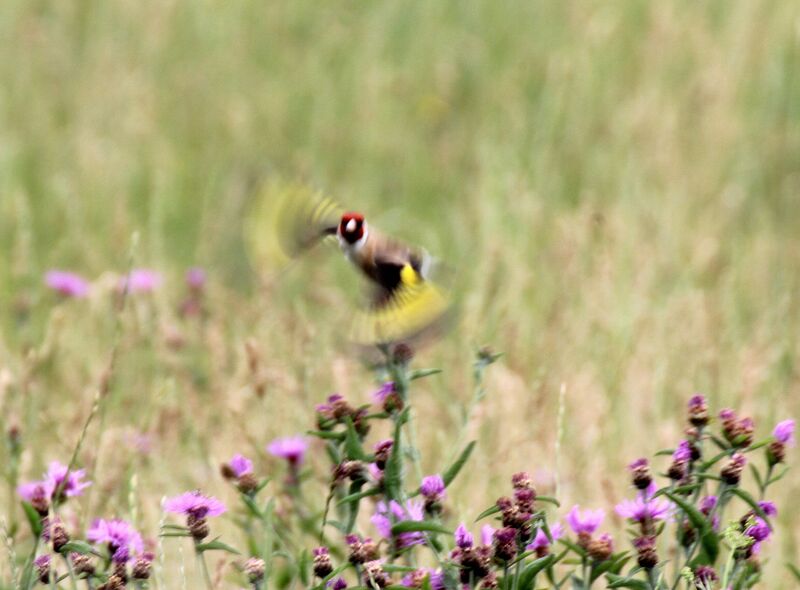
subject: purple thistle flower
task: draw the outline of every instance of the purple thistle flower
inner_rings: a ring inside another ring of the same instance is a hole
[[[673,460],[678,463],[688,463],[691,459],[692,453],[690,443],[686,440],[682,440],[679,444],[678,448],[674,451],[673,456]]]
[[[183,514],[199,519],[218,516],[224,513],[227,509],[223,503],[216,498],[202,494],[199,490],[195,490],[167,499],[164,503],[164,511],[172,513]]]
[[[539,528],[536,535],[532,541],[532,542],[527,545],[526,550],[531,551],[535,551],[535,550],[549,547],[551,543],[544,531],[544,528]],[[555,523],[549,527],[553,542],[564,536],[564,527],[559,523]]]
[[[423,478],[420,487],[420,492],[427,500],[440,500],[444,498],[445,494],[445,485],[441,475],[435,474]]]
[[[155,291],[161,284],[162,278],[160,273],[151,269],[140,268],[131,270],[130,274],[121,278],[119,285],[119,289],[123,291],[127,288],[130,293],[145,293]]]
[[[51,559],[50,555],[44,554],[35,558],[34,563],[35,566],[40,569],[49,569]]]
[[[719,419],[725,422],[735,421],[737,417],[736,413],[733,409],[725,408],[719,412]]]
[[[656,485],[652,483],[649,489],[641,491],[637,496],[635,500],[626,500],[616,505],[615,510],[617,514],[624,518],[641,523],[646,521],[665,520],[669,517],[672,507],[670,502],[661,498],[652,498]]]
[[[267,447],[267,451],[274,456],[285,459],[293,466],[300,466],[304,461],[308,445],[307,441],[303,436],[294,436],[279,438],[272,441]]]
[[[65,297],[82,298],[88,294],[89,288],[89,284],[84,278],[77,274],[71,272],[59,270],[51,270],[46,273],[45,278],[45,284],[51,289]]]
[[[410,588],[420,588],[426,577],[428,580],[431,590],[444,590],[445,586],[445,578],[443,572],[429,568],[422,568],[408,573],[401,579],[401,585]]]
[[[330,590],[345,590],[347,587],[347,583],[342,576],[328,581],[326,585]]]
[[[252,461],[240,454],[236,454],[231,460],[229,465],[237,479],[243,475],[251,473],[253,469],[253,465]]]
[[[649,463],[647,458],[640,458],[630,463],[627,467],[632,472],[639,470],[643,468],[648,467]]]
[[[700,508],[701,512],[707,516],[709,514],[713,511],[718,501],[718,497],[714,495],[710,495],[703,498],[700,503]]]
[[[200,290],[205,286],[206,278],[206,274],[205,270],[199,267],[192,267],[187,270],[185,277],[186,282],[189,287],[194,290]]]
[[[337,393],[335,393],[330,395],[327,399],[326,403],[318,404],[314,407],[316,412],[325,416],[332,417],[334,410],[334,406],[337,402],[341,402],[344,398],[343,396]]]
[[[705,396],[700,394],[696,394],[690,398],[688,403],[688,407],[690,411],[707,408],[707,402]]]
[[[52,461],[45,476],[45,480],[52,489],[54,494],[61,485],[61,492],[68,497],[70,497],[82,495],[84,489],[90,486],[91,482],[82,481],[85,476],[85,469],[68,470],[68,466],[64,465],[57,461]]]
[[[583,533],[590,534],[594,533],[602,522],[606,513],[602,509],[592,510],[580,510],[578,505],[574,505],[567,516],[567,521],[571,529],[577,534]]]
[[[424,521],[424,509],[422,503],[411,500],[407,500],[405,508],[393,499],[388,505],[382,501],[377,504],[375,514],[371,517],[371,521],[381,536],[386,539],[393,539],[391,529],[394,522],[407,520]],[[403,548],[417,544],[424,543],[424,535],[419,532],[400,533],[396,540],[396,548]]]
[[[43,480],[31,482],[20,485],[17,489],[19,495],[29,503],[35,497],[43,497],[50,499],[62,485],[60,492],[62,496],[70,497],[82,495],[84,489],[92,484],[83,480],[85,473],[85,469],[71,470],[67,473],[68,467],[57,461],[52,461],[48,467]]]
[[[758,505],[762,510],[767,517],[772,517],[777,516],[778,511],[776,506],[774,502],[768,501],[759,501]]]
[[[20,497],[27,502],[30,503],[36,498],[50,499],[52,495],[53,490],[48,488],[45,481],[36,481],[20,484],[17,488],[17,492]]]
[[[481,532],[481,545],[487,547],[492,545],[496,529],[490,525],[482,525]]]
[[[778,423],[773,432],[774,438],[779,442],[792,448],[795,444],[794,429],[795,431],[795,421],[792,419],[788,419]]]
[[[107,543],[115,563],[126,563],[130,558],[130,553],[143,554],[144,546],[141,535],[135,530],[131,524],[121,519],[96,519],[87,531],[86,538],[95,544]]]
[[[380,405],[384,404],[387,398],[395,392],[395,386],[394,382],[390,381],[384,383],[378,390],[373,393],[373,398],[376,404]]]
[[[771,529],[763,519],[756,517],[753,525],[746,527],[744,534],[753,539],[755,543],[760,543],[767,539],[771,534]]]
[[[462,549],[467,549],[473,546],[473,542],[474,542],[472,534],[468,531],[464,523],[461,523],[456,529],[454,535],[455,541],[457,546]]]

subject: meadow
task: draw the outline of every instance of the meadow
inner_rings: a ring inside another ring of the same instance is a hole
[[[606,526],[623,548],[625,523],[612,508],[631,493],[627,464],[675,445],[684,435],[686,403],[701,392],[715,411],[728,406],[753,419],[760,440],[780,421],[800,416],[800,4],[778,0],[726,1],[401,2],[97,1],[6,0],[0,4],[0,414],[7,443],[0,453],[8,485],[0,489],[4,536],[0,582],[8,588],[17,550],[20,564],[32,542],[15,484],[37,479],[53,459],[68,464],[91,411],[96,409],[75,461],[94,484],[68,503],[69,527],[81,528],[96,517],[129,519],[149,539],[157,539],[163,517],[161,500],[199,487],[233,506],[238,494],[218,471],[237,452],[252,458],[256,473],[274,477],[264,492],[280,496],[285,463],[265,450],[271,440],[316,429],[315,406],[337,391],[357,405],[370,403],[379,384],[343,340],[348,310],[361,295],[361,280],[337,251],[317,250],[281,273],[252,263],[242,229],[263,184],[276,178],[301,179],[365,214],[377,228],[429,249],[450,267],[459,319],[442,339],[417,353],[412,368],[439,367],[443,372],[414,382],[411,394],[421,474],[442,471],[472,439],[478,442],[466,468],[448,489],[446,515],[471,521],[505,492],[512,473],[529,471],[540,494],[559,497],[558,519],[574,504],[608,510]],[[779,511],[764,561],[761,588],[780,589],[798,585],[784,563],[799,561],[800,518],[790,504],[800,490],[796,468],[771,489]],[[158,571],[159,588],[200,587],[190,547],[167,538]],[[322,441],[313,440],[307,456],[309,503],[323,505],[331,472]],[[92,281],[86,298],[61,298],[43,283],[50,269],[72,270]],[[153,268],[163,279],[153,291],[120,297],[119,282],[131,268]],[[482,398],[475,402],[472,361],[484,345],[503,355],[485,372]],[[193,293],[183,278],[192,266],[205,270],[200,314],[184,313]],[[225,542],[242,547],[244,535],[227,515],[212,524]],[[235,556],[215,551],[208,564],[224,588]],[[376,425],[369,442],[392,433],[389,423]]]

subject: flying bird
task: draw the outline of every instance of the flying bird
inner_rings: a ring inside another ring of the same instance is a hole
[[[302,185],[288,185],[272,184],[262,197],[262,210],[252,217],[250,233],[263,236],[265,220],[271,220],[273,227],[272,246],[261,246],[262,253],[271,253],[271,258],[281,264],[286,264],[325,240],[335,242],[343,254],[367,280],[371,287],[367,303],[354,313],[351,340],[362,345],[389,345],[404,342],[416,342],[445,324],[451,309],[450,298],[443,287],[432,280],[431,273],[438,266],[425,250],[407,245],[375,230],[362,213],[344,209],[333,200]]]

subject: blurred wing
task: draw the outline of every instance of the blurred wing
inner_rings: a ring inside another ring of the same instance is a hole
[[[334,200],[304,184],[273,181],[261,190],[246,220],[245,233],[247,248],[253,264],[259,269],[278,270],[284,267],[295,258],[312,248],[327,236],[334,235],[343,210]]]
[[[362,345],[391,344],[415,339],[444,322],[451,307],[449,295],[439,286],[422,278],[418,272],[409,264],[398,267],[399,279],[396,287],[388,291],[381,292],[374,303],[368,309],[357,312],[354,320],[352,338],[355,342]]]

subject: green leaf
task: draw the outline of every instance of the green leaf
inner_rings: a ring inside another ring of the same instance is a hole
[[[67,543],[61,548],[60,553],[63,555],[67,555],[72,552],[75,552],[83,555],[88,554],[93,554],[95,551],[92,545],[84,541],[76,540]]]
[[[555,560],[555,556],[551,554],[535,560],[525,566],[519,577],[519,590],[532,590],[534,581],[539,572],[551,565]]]
[[[570,540],[566,538],[562,538],[558,540],[558,541],[582,557],[586,557],[586,551],[576,544]]]
[[[214,550],[218,550],[225,551],[230,553],[239,555],[241,553],[234,548],[218,540],[214,540],[209,542],[196,545],[195,549],[199,552],[202,552]]]
[[[419,521],[407,520],[398,522],[392,526],[391,531],[393,535],[397,535],[410,532],[433,532],[452,535],[453,531],[436,522],[430,521]]]
[[[409,380],[411,381],[427,377],[433,375],[441,373],[443,369],[433,368],[429,368],[427,369],[421,369],[415,370],[410,373]]]
[[[670,492],[664,492],[666,496],[682,509],[689,519],[692,524],[699,532],[701,539],[701,543],[707,559],[700,561],[708,561],[709,564],[713,564],[716,560],[719,550],[719,537],[713,530],[705,515],[694,506],[684,499],[677,495]]]
[[[369,488],[371,489],[364,490],[357,493],[349,494],[345,496],[337,502],[337,505],[341,505],[362,499],[371,496],[380,494],[381,490],[378,488]]]
[[[755,499],[746,491],[737,487],[729,490],[730,493],[737,496],[746,502],[758,516],[765,521],[771,530],[773,529],[768,517]]]
[[[239,494],[242,501],[248,509],[256,518],[260,519],[264,518],[262,514],[253,498],[246,494]]]
[[[412,572],[417,570],[417,568],[410,566],[406,566],[395,564],[383,564],[382,567],[383,570],[389,573],[405,573]]]
[[[349,512],[346,530],[348,534],[353,530],[358,513],[360,504],[358,498],[349,502]],[[357,496],[365,482],[361,479],[356,481],[352,482],[349,491],[349,496]]]
[[[537,496],[536,501],[548,503],[553,504],[558,507],[560,507],[561,506],[559,501],[555,498],[550,496]]]
[[[620,576],[612,573],[607,573],[605,578],[609,581],[608,588],[630,588],[636,590],[650,590],[650,585],[645,581],[633,578]]]
[[[590,581],[593,582],[605,573],[610,572],[617,575],[624,565],[630,558],[627,551],[610,556],[610,558],[602,562],[594,564],[591,569]]]
[[[713,457],[709,460],[703,463],[700,467],[700,471],[705,471],[724,458],[730,454],[730,450],[724,450]]]
[[[310,578],[309,574],[311,567],[312,560],[310,554],[307,549],[303,549],[298,560],[298,572],[303,586],[307,588],[310,582]]]
[[[789,471],[789,467],[788,466],[784,468],[784,470],[778,475],[774,476],[769,479],[766,485],[770,485],[778,481],[784,477],[788,472]]]
[[[791,563],[786,563],[786,566],[792,573],[797,579],[799,582],[800,580],[800,568]]]
[[[500,508],[496,505],[493,505],[485,510],[480,514],[476,517],[475,522],[476,522],[484,518],[500,512]]]
[[[757,450],[766,446],[770,444],[775,439],[772,437],[768,437],[770,438],[763,439],[750,445],[744,452],[749,452]]]
[[[319,431],[307,430],[306,434],[317,437],[323,439],[341,441],[345,439],[345,433],[341,432],[327,431]]]
[[[29,502],[22,502],[22,506],[29,524],[33,537],[37,538],[41,535],[42,529],[41,517]]]
[[[476,441],[470,441],[456,460],[444,473],[442,477],[445,485],[445,487],[449,486],[456,477],[472,453],[476,444]]]
[[[358,434],[355,429],[352,419],[348,416],[346,419],[346,431],[345,444],[344,446],[347,457],[352,460],[363,460],[365,455]]]
[[[159,537],[163,538],[176,537],[189,537],[192,535],[188,532],[179,532],[175,531],[177,532],[163,532],[159,534]]]

